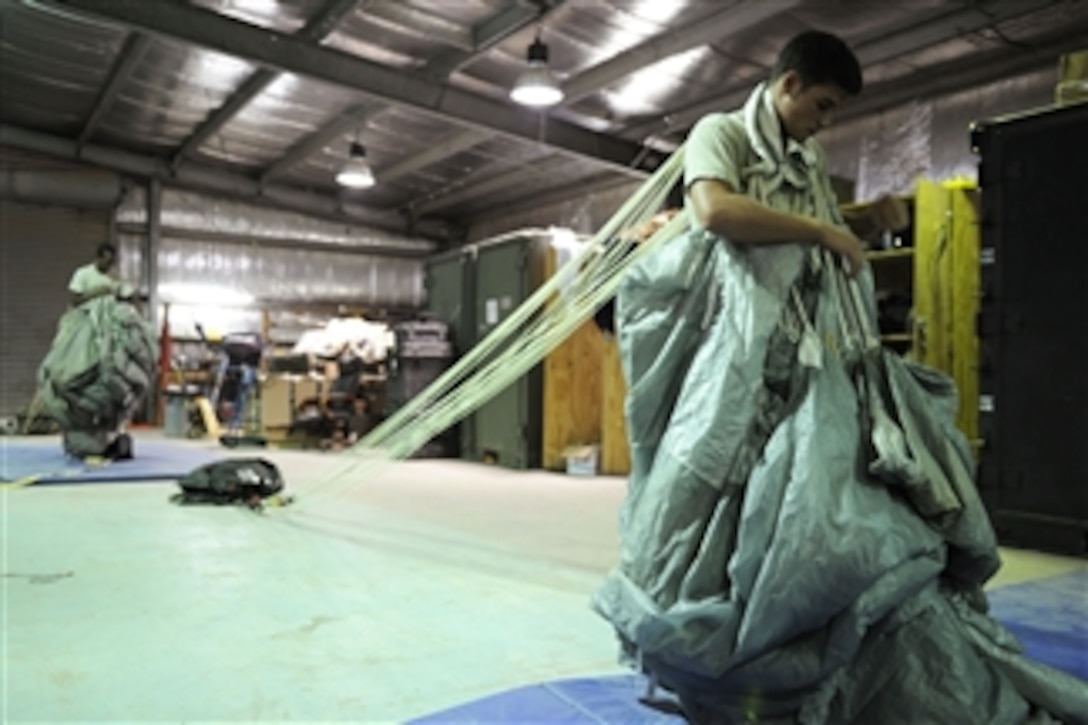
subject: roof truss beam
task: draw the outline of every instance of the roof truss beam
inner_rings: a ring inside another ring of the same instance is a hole
[[[145,32],[199,45],[280,71],[291,72],[364,93],[377,100],[410,109],[429,116],[477,128],[588,159],[642,179],[646,172],[632,166],[648,157],[639,144],[595,132],[500,101],[327,48],[315,46],[288,35],[257,28],[191,5],[179,3],[149,3],[144,0],[113,0],[107,4],[98,0],[50,0],[51,4]]]
[[[536,22],[539,16],[538,10],[526,4],[518,3],[509,6],[474,26],[470,32],[472,39],[471,48],[467,50],[451,49],[437,55],[429,61],[422,71],[424,75],[432,79],[445,80],[450,74],[471,62],[511,35]],[[559,0],[552,5],[550,12],[563,2]]]
[[[650,65],[676,55],[737,34],[799,5],[801,0],[762,0],[762,2],[740,3],[681,28],[667,31],[578,74],[564,84],[564,105],[569,105]]]
[[[410,205],[410,216],[418,218],[478,196],[507,188],[513,184],[524,182],[528,175],[546,175],[567,165],[567,159],[561,156],[553,156],[531,162],[531,166],[527,165],[503,172],[489,178],[436,195],[426,200]]]
[[[977,3],[931,18],[902,31],[861,40],[853,48],[863,68],[892,60],[1010,19],[1028,14],[1053,4],[1053,0],[991,0]],[[729,89],[720,96],[691,106],[667,112],[652,120],[630,126],[622,132],[625,137],[642,139],[651,134],[676,132],[689,128],[701,117],[712,112],[732,109],[740,105],[751,91],[749,83]]]
[[[112,67],[108,77],[97,98],[93,109],[84,125],[78,138],[78,144],[81,148],[93,135],[102,119],[112,106],[124,84],[128,81],[136,67],[140,64],[150,44],[150,40],[147,36],[137,32],[128,36]]]
[[[533,9],[519,4],[506,8],[473,28],[473,51],[449,50],[433,58],[421,71],[426,77],[442,81],[452,72],[478,57],[494,44],[536,20],[537,14]],[[284,174],[354,127],[362,126],[365,121],[342,126],[338,120],[333,120],[296,144],[282,157],[263,171],[261,176],[262,184]],[[468,129],[456,137],[438,146],[403,160],[392,167],[379,171],[378,176],[384,181],[392,180],[468,148],[458,142],[471,138],[481,141],[490,134],[474,129]],[[380,108],[367,115],[366,121],[384,110]],[[446,155],[439,154],[443,148],[449,150]]]
[[[366,9],[367,15],[394,28],[441,43],[447,46],[469,52],[475,49],[472,31],[436,16],[427,16],[412,8],[399,3],[376,3]]]
[[[280,76],[275,70],[261,69],[252,75],[184,141],[173,157],[173,163],[175,167],[192,154],[211,137],[229,123],[232,119],[270,86]],[[331,0],[297,33],[293,36],[302,42],[315,43],[328,36],[346,15],[355,8],[359,0]]]
[[[384,182],[389,182],[407,175],[445,159],[470,148],[489,138],[489,134],[476,129],[469,128],[424,151],[405,158],[390,166],[377,171],[375,175]]]
[[[196,164],[188,164],[174,171],[164,159],[106,146],[90,144],[79,150],[74,139],[59,137],[0,123],[0,144],[66,159],[94,164],[103,168],[143,178],[154,179],[179,187],[291,210],[318,217],[363,224],[380,229],[435,238],[447,238],[449,230],[444,223],[430,222],[418,224],[399,212],[368,207],[290,186],[279,184],[261,188],[256,180],[238,173]]]
[[[374,108],[358,107],[334,119],[317,131],[302,139],[294,145],[279,159],[264,170],[260,177],[260,183],[265,186],[273,179],[282,175],[322,149],[335,139],[363,126],[372,118],[384,110],[384,107]]]

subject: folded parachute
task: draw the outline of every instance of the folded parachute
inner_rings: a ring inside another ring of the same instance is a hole
[[[156,365],[155,331],[131,304],[107,296],[93,299],[66,312],[61,319],[51,348],[38,370],[39,400],[43,411],[58,423],[64,433],[66,452],[79,457],[103,454],[116,433],[138,406],[151,386]]]

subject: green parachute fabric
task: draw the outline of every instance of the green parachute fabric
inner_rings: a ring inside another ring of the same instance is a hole
[[[58,423],[64,434],[65,450],[71,455],[79,457],[102,455],[117,433],[144,398],[153,384],[157,357],[154,330],[133,305],[105,295],[66,311],[61,319],[51,347],[38,371],[39,403],[45,413]]]

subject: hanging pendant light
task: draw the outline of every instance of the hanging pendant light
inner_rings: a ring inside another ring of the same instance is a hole
[[[545,107],[552,106],[562,101],[564,95],[555,77],[548,66],[548,46],[540,40],[539,33],[527,52],[527,68],[522,72],[510,93],[510,97],[519,104],[534,107]]]
[[[336,182],[345,187],[360,189],[372,187],[376,182],[373,172],[366,159],[365,149],[360,142],[356,141],[351,144],[349,159],[336,176]]]

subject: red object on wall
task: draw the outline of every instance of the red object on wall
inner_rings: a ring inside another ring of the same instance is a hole
[[[164,393],[168,385],[172,364],[172,343],[169,325],[169,305],[163,305],[163,320],[160,335],[159,382],[156,392],[158,403],[156,407],[156,424],[162,426],[165,415],[164,406]]]

